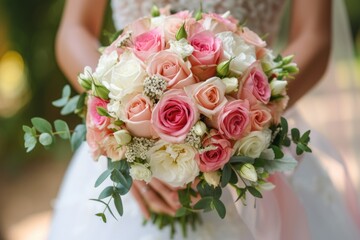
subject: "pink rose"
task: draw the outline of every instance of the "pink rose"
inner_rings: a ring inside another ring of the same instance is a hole
[[[189,60],[193,66],[192,69],[193,73],[202,81],[213,76],[215,76],[216,72],[216,66],[219,62],[222,51],[222,43],[220,39],[216,37],[211,31],[203,31],[193,35],[190,39],[190,44],[195,48],[191,56],[189,56]]]
[[[165,93],[155,107],[152,114],[152,120],[153,126],[155,130],[162,139],[168,142],[175,143],[179,143],[183,141],[188,133],[192,127],[197,121],[199,117],[199,114],[194,104],[191,100],[185,93],[183,90],[176,89],[172,89]]]
[[[184,19],[171,15],[171,16],[166,18],[164,22],[164,33],[166,42],[167,42],[171,40],[176,40],[176,38],[175,37],[178,31],[184,23]]]
[[[252,64],[242,78],[241,81],[242,88],[239,88],[238,96],[236,97],[241,98],[247,98],[247,94],[251,94],[259,101],[265,104],[269,102],[271,95],[271,91],[269,83],[267,78],[263,71],[259,62],[254,62],[256,63]]]
[[[106,136],[106,132],[95,128],[89,127],[87,127],[86,138],[86,140],[90,149],[90,153],[91,153],[93,159],[96,160],[102,155],[104,155],[104,152],[102,148],[102,142],[105,136]],[[87,120],[89,119],[88,117]]]
[[[249,132],[251,127],[250,120],[249,102],[246,100],[233,100],[228,102],[222,110],[218,113],[215,124],[219,130],[220,134],[224,135],[227,139],[238,140]]]
[[[266,42],[261,39],[257,34],[246,27],[243,27],[241,33],[240,31],[240,36],[244,39],[246,43],[253,45],[259,48],[263,48],[266,47]]]
[[[197,160],[199,168],[202,172],[208,172],[215,171],[223,167],[229,160],[232,154],[232,148],[231,144],[228,140],[223,138],[216,129],[212,129],[209,136],[204,139],[202,143],[203,147],[215,147],[216,149],[209,150],[202,153],[197,157]]]
[[[123,100],[128,103],[126,103],[124,111],[124,121],[126,125],[127,130],[133,135],[139,137],[144,137],[149,138],[155,136],[151,123],[152,105],[149,98],[141,94],[137,94],[139,95],[129,97],[129,100],[125,99]]]
[[[206,116],[210,118],[220,111],[225,105],[227,101],[225,95],[226,85],[222,82],[220,78],[216,77],[212,77],[204,82],[197,83],[189,86],[185,88],[185,92],[191,97],[199,110],[199,112]]]
[[[236,32],[237,28],[237,25],[238,21],[234,18],[233,17],[225,18],[222,16],[218,14],[214,13],[210,13],[208,14],[204,14],[202,15],[203,17],[201,21],[205,29],[212,31],[215,34],[227,31]]]
[[[251,127],[251,131],[260,131],[265,128],[269,127],[270,123],[271,123],[272,117],[270,111],[270,109],[263,105],[259,103],[258,104],[252,105],[250,109],[250,117]]]
[[[151,55],[156,53],[164,49],[165,42],[164,39],[163,34],[160,28],[156,28],[152,30],[141,34],[134,38],[134,47],[133,49],[136,56],[143,61],[146,61]]]
[[[167,88],[181,88],[196,83],[192,73],[189,68],[189,62],[185,62],[175,53],[168,51],[161,51],[153,56],[148,63],[147,72],[150,76],[157,75],[162,77],[167,83]]]
[[[89,97],[88,102],[88,116],[89,120],[87,126],[90,127],[94,127],[99,129],[100,130],[105,129],[103,128],[107,127],[110,122],[110,118],[109,118],[105,116],[101,116],[97,111],[97,107],[101,107],[107,110],[107,101],[97,97]]]

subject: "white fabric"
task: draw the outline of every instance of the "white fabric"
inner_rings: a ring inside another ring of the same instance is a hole
[[[257,209],[252,208],[254,203],[252,198],[248,197],[248,206],[244,207],[240,202],[234,204],[229,192],[225,191],[223,200],[227,208],[227,215],[225,220],[221,220],[215,213],[203,214],[204,225],[195,233],[191,233],[188,239],[242,239],[246,240],[257,239],[261,240],[296,239],[306,239],[306,233],[301,234],[301,227],[296,224],[296,215],[292,219],[294,223],[281,222],[281,209],[289,214],[296,213],[296,209],[290,209],[291,204],[281,204],[290,202],[292,197],[303,203],[307,224],[310,229],[311,239],[322,240],[341,239],[345,240],[360,239],[360,235],[349,213],[344,197],[347,184],[345,180],[347,173],[341,158],[337,152],[319,133],[312,131],[311,145],[314,153],[303,157],[294,174],[288,176],[288,181],[295,192],[294,196],[289,196],[283,191],[279,199],[279,191],[265,192],[264,199],[256,201]],[[55,205],[54,218],[49,240],[71,239],[168,239],[169,231],[158,231],[157,227],[150,225],[142,226],[143,217],[133,197],[129,194],[123,198],[125,212],[123,217],[116,221],[111,218],[109,214],[108,223],[104,224],[94,214],[104,209],[102,205],[87,199],[97,197],[100,190],[93,187],[95,180],[105,168],[105,160],[101,164],[92,161],[88,151],[88,147],[84,144],[74,157],[67,173],[60,193]],[[284,4],[284,0],[203,0],[205,10],[223,12],[229,8],[236,18],[247,19],[251,28],[260,33],[269,33],[274,35],[277,31],[279,13]],[[148,14],[153,2],[163,6],[169,3],[176,9],[197,9],[199,1],[184,0],[176,1],[166,1],[112,0],[115,26],[120,29],[126,24],[141,16]],[[339,93],[338,89],[330,93],[328,88],[317,88],[297,106],[308,120],[317,120],[322,116],[313,117],[309,115],[305,103],[309,102],[313,109],[315,104],[321,108],[321,112],[325,112],[323,100],[330,94]],[[296,126],[304,130],[311,128],[305,124],[297,111],[289,111],[287,116],[291,125]],[[337,124],[327,125],[327,129],[321,129],[323,122],[319,121],[317,125],[325,134]],[[289,235],[281,235],[281,229],[287,227]],[[260,219],[268,218],[260,227]],[[177,235],[175,239],[182,239],[181,235]],[[335,0],[336,4],[341,4],[339,0]],[[351,129],[348,133],[353,134]]]

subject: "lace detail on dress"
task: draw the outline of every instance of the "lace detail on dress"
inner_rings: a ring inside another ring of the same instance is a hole
[[[203,0],[203,8],[207,11],[223,13],[229,10],[233,16],[242,21],[246,21],[248,26],[260,35],[267,34],[274,36],[277,32],[279,24],[278,23],[281,15],[285,0]],[[170,4],[172,9],[178,11],[187,9],[190,10],[196,10],[199,6],[199,0],[180,0],[176,1],[172,0],[155,0],[151,1],[131,0],[112,0],[113,17],[116,28],[120,29],[132,21],[142,16],[149,15],[153,3],[159,6],[163,7]]]

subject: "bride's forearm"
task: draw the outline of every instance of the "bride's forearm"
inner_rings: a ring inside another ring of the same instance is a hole
[[[80,92],[84,91],[77,81],[77,75],[82,72],[85,66],[96,67],[97,62],[100,55],[98,51],[99,44],[98,39],[102,25],[102,20],[106,5],[107,0],[67,0],[66,3],[62,19],[56,40],[56,58],[61,69],[75,89]]]
[[[300,71],[295,80],[289,82],[288,93],[290,97],[289,107],[290,107],[313,87],[322,77],[326,69],[330,53],[331,45],[331,0],[319,0],[315,1],[311,0],[292,0],[292,6],[289,44],[283,53],[285,55],[292,54],[296,55],[294,61],[298,64]]]

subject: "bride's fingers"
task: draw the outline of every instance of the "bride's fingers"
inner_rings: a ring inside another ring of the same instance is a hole
[[[177,190],[167,186],[159,180],[154,178],[149,184],[150,184],[153,189],[157,191],[157,192],[167,203],[172,209],[176,211],[177,210],[181,207],[181,205],[179,201]]]
[[[132,189],[131,187],[131,192],[133,195],[135,199],[139,205],[141,211],[146,219],[150,219],[150,212],[146,204],[146,203],[141,195],[141,191],[139,187],[137,182],[135,180]]]
[[[160,197],[154,189],[145,183],[139,180],[137,184],[143,199],[146,203],[147,206],[153,211],[159,213],[164,213],[170,215],[175,215],[176,210],[171,208],[164,199]]]

